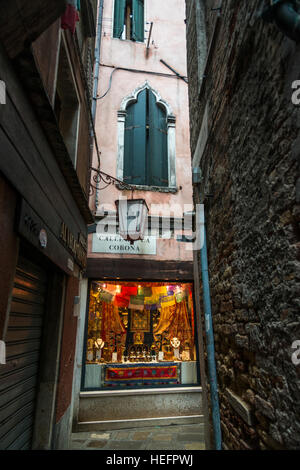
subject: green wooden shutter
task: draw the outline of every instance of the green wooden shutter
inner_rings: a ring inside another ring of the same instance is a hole
[[[149,129],[148,162],[148,184],[154,186],[168,186],[168,166],[167,143],[167,125],[166,114],[162,108],[157,105],[155,95],[149,90]]]
[[[125,123],[125,129],[124,152],[124,159],[123,176],[123,180],[131,185],[132,181],[131,178],[133,174],[132,169],[133,158],[132,160],[134,141],[133,142],[134,109],[134,105],[128,106],[126,111],[127,113]]]
[[[142,0],[132,0],[133,17],[132,28],[132,39],[142,42],[144,41],[144,1]]]
[[[113,37],[116,38],[121,38],[123,32],[124,26],[125,16],[125,12],[126,0],[115,0],[114,9],[114,16]]]
[[[123,177],[124,181],[130,184],[142,185],[146,185],[146,90],[143,90],[138,96],[138,101],[127,108],[127,116],[125,122],[125,137],[124,160],[124,170]]]

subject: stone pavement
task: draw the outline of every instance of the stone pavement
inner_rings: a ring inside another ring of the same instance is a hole
[[[205,450],[204,435],[204,424],[188,424],[186,425],[179,425],[159,426],[139,428],[134,428],[118,430],[72,433],[71,450]]]

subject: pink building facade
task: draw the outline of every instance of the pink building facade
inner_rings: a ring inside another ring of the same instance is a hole
[[[180,422],[196,422],[201,414],[196,329],[193,294],[193,245],[190,241],[192,230],[192,179],[189,134],[188,88],[186,66],[185,0],[107,0],[103,2],[100,59],[95,131],[100,156],[95,148],[92,167],[131,186],[126,189],[119,185],[93,180],[97,172],[92,172],[93,193],[90,199],[90,207],[95,217],[95,224],[89,227],[86,291],[82,298],[81,316],[84,357],[77,360],[82,370],[80,403],[77,409],[77,429],[107,429],[108,424],[118,427],[151,423],[169,424],[177,416]],[[144,199],[149,209],[144,239],[131,244],[120,236],[116,200],[125,199]]]
[[[123,191],[111,186],[97,192],[96,198],[92,197],[90,203],[91,210],[97,215],[103,215],[104,210],[113,214],[116,210],[115,201],[121,197],[145,199],[149,208],[149,216],[156,216],[181,218],[185,212],[191,211],[192,197],[191,172],[189,140],[188,85],[183,79],[177,77],[161,60],[165,62],[182,76],[186,77],[185,8],[184,0],[169,0],[162,3],[158,0],[144,1],[145,26],[144,42],[113,38],[114,0],[107,0],[104,4],[100,62],[100,72],[97,111],[96,116],[96,133],[101,153],[101,170],[123,181],[124,127],[125,123],[126,107],[146,88],[152,91],[156,99],[164,109],[167,117],[168,147],[168,187],[141,186],[141,190],[132,191]],[[168,239],[157,238],[155,255],[143,254],[144,259],[192,261],[192,252],[185,243],[177,242],[175,237]],[[119,258],[120,254],[93,252],[93,235],[89,236],[89,257],[94,259]],[[97,156],[94,155],[93,167],[97,167]],[[138,259],[140,255],[130,255]]]

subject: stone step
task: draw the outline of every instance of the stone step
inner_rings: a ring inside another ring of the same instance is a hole
[[[84,392],[80,393],[78,423],[93,422],[99,423],[111,421],[123,422],[135,420],[154,420],[161,419],[166,420],[175,419],[193,419],[203,415],[202,406],[202,388],[198,386],[196,387],[191,387],[156,389],[151,389],[129,390]]]
[[[151,427],[161,426],[182,425],[192,425],[199,424],[204,427],[204,415],[191,415],[189,416],[156,417],[150,418],[127,419],[121,420],[110,420],[94,421],[78,422],[73,428],[74,433],[101,431],[105,431],[123,429],[127,429]]]
[[[145,427],[103,430],[98,431],[73,433],[69,448],[76,450],[92,450],[92,449],[113,451],[120,450],[167,450],[176,451],[181,450],[185,451],[198,450],[205,450],[204,433],[204,424],[174,424],[176,425],[160,426],[158,425]],[[164,460],[161,464],[167,464]]]

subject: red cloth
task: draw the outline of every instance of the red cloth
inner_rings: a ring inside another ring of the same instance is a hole
[[[137,286],[122,286],[121,293],[122,291],[122,295],[131,297],[131,295],[136,296],[138,292],[138,290]]]
[[[118,295],[118,293],[115,297],[114,301],[115,303],[118,307],[122,307],[124,308],[128,307],[130,299],[130,297],[122,296],[124,295]]]
[[[77,21],[79,21],[79,16],[78,12],[76,8],[73,3],[68,3],[65,13],[62,15],[61,20],[61,25],[62,29],[69,29],[72,33],[73,34],[75,33],[76,25]]]
[[[133,380],[140,379],[144,380],[171,379],[178,379],[178,369],[177,365],[172,365],[170,366],[145,366],[119,367],[107,366],[106,370],[105,379],[107,381],[116,381]]]

